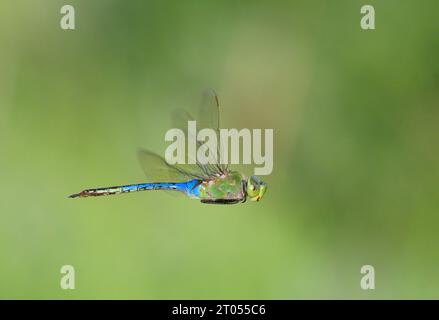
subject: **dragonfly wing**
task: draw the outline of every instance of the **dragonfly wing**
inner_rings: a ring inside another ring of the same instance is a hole
[[[196,121],[197,131],[206,128],[213,130],[216,136],[217,144],[216,149],[205,149],[204,152],[207,157],[208,163],[204,164],[200,163],[195,155],[188,154],[188,161],[194,162],[205,175],[212,176],[221,175],[227,171],[227,166],[221,163],[220,158],[222,154],[220,145],[220,141],[219,127],[220,123],[219,114],[219,101],[215,91],[209,89],[204,92],[200,106],[197,118],[193,117],[190,113],[184,110],[176,110],[173,115],[173,123],[175,128],[178,128],[184,132],[187,140],[191,140],[196,141],[197,149],[209,147],[202,141],[198,141],[197,138],[196,133],[188,132],[188,121]]]
[[[205,128],[210,128],[218,131],[220,127],[220,111],[219,101],[218,97],[216,93],[213,89],[208,89],[203,92],[202,98],[199,109],[199,117],[198,121],[200,127]]]
[[[175,110],[173,114],[173,122],[174,128],[177,128],[181,130],[185,133],[186,140],[186,144],[188,146],[189,140],[196,141],[197,150],[203,146],[203,142],[197,140],[196,133],[188,132],[188,121],[197,121],[197,130],[203,129],[199,126],[199,122],[191,114],[184,110]],[[222,173],[217,166],[217,150],[208,149],[204,152],[209,155],[208,159],[208,163],[204,164],[200,163],[197,158],[197,154],[189,154],[188,152],[187,159],[188,163],[196,163],[196,171],[200,172],[204,175],[208,177],[215,176]]]
[[[202,99],[199,110],[199,119],[198,123],[200,128],[209,128],[214,130],[217,136],[217,149],[215,153],[217,154],[216,164],[217,170],[221,173],[227,172],[227,165],[220,162],[224,162],[222,158],[223,153],[221,148],[220,137],[220,128],[221,123],[220,118],[220,108],[219,99],[216,93],[213,89],[206,89],[203,94]]]
[[[142,168],[150,182],[182,182],[195,179],[205,180],[209,176],[198,169],[197,165],[169,165],[164,158],[151,151],[143,149],[138,149],[138,155],[139,161]]]

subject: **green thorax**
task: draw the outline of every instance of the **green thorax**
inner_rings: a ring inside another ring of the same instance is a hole
[[[245,179],[241,173],[234,171],[232,171],[223,176],[213,177],[211,180],[203,181],[200,187],[200,199],[206,199],[210,200],[221,199],[228,199],[243,200],[245,197],[245,189],[243,181]]]

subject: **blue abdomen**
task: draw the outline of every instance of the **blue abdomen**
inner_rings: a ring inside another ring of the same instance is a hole
[[[162,190],[179,191],[184,193],[190,197],[195,198],[199,198],[201,181],[197,179],[195,179],[185,182],[167,182],[147,183],[128,185],[120,187],[121,189],[121,193],[132,192],[144,191],[149,190]]]

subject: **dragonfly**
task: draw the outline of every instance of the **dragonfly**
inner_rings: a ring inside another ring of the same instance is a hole
[[[206,204],[233,204],[244,203],[248,199],[252,201],[260,201],[267,190],[267,184],[258,177],[254,175],[247,178],[243,173],[229,169],[228,165],[217,159],[212,159],[207,164],[201,163],[195,158],[192,164],[179,164],[171,165],[162,157],[156,153],[145,149],[138,149],[138,157],[142,168],[150,182],[98,188],[86,189],[78,193],[70,195],[69,198],[81,198],[112,195],[152,190],[162,190],[182,193],[192,199],[196,199]],[[210,89],[204,93],[198,116],[197,123],[201,128],[211,128],[219,135],[220,125],[220,106],[218,97],[214,90]],[[178,128],[182,122],[187,123],[187,120],[195,120],[187,111],[179,111],[174,114]],[[211,157],[222,154],[219,146],[217,152],[210,152]],[[188,129],[181,126],[186,134]],[[197,142],[199,148],[201,143]]]

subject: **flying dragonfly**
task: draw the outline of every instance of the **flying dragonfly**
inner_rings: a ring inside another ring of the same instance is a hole
[[[176,191],[184,194],[190,198],[197,199],[206,204],[235,204],[245,202],[248,198],[252,201],[260,201],[266,192],[267,184],[254,175],[247,178],[244,174],[229,169],[228,165],[214,159],[206,164],[201,163],[196,159],[192,162],[196,164],[181,164],[171,165],[164,158],[153,152],[143,149],[139,149],[138,156],[140,163],[147,177],[151,182],[99,188],[87,189],[69,196],[69,198],[80,198],[111,195],[151,190],[157,190]],[[213,129],[218,135],[220,128],[220,110],[218,97],[213,90],[208,90],[204,94],[199,114],[198,124],[203,128]],[[175,119],[194,120],[187,112],[180,112]],[[221,150],[209,153],[212,158],[216,155],[221,155]],[[199,147],[201,142],[197,142]]]

